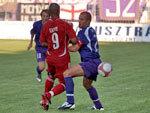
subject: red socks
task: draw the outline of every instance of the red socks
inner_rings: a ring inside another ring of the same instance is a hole
[[[50,77],[48,75],[48,77],[45,82],[45,93],[50,91],[52,89],[54,82],[54,80]]]
[[[57,85],[50,91],[49,92],[47,95],[50,100],[51,96],[55,96],[63,92],[64,90],[65,92],[65,85],[62,83],[61,83]]]
[[[65,85],[62,83],[61,83],[57,85],[51,90],[54,94],[53,96],[57,95],[63,92],[64,90],[65,92]]]
[[[54,80],[50,77],[48,75],[48,77],[45,82],[45,94],[46,92],[48,97],[50,100],[51,96],[53,96],[57,95],[63,92],[64,90],[65,92],[65,85],[63,83],[57,84],[59,85],[54,86],[53,90],[52,88],[54,83]],[[52,90],[51,91],[51,89],[52,89]]]

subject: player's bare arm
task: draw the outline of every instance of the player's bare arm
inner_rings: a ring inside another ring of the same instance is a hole
[[[83,44],[83,42],[82,41],[78,39],[78,42],[77,43],[73,45],[68,48],[70,52],[74,52],[78,51]]]
[[[33,34],[35,33],[31,34],[31,39],[29,44],[27,48],[28,52],[32,47],[33,39],[35,34]]]

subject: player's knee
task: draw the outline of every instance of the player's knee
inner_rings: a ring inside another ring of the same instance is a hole
[[[45,62],[38,62],[39,69],[42,71],[45,69]]]
[[[88,89],[89,85],[87,83],[83,82],[83,85],[85,89]]]
[[[86,81],[83,81],[83,85],[85,89],[89,89],[91,86],[91,84]]]
[[[71,75],[69,71],[70,70],[66,70],[63,74],[64,77],[70,77]]]
[[[39,68],[42,72],[45,68],[45,66],[44,65],[40,65]]]

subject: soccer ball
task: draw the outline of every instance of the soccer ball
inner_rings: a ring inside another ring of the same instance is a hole
[[[98,72],[101,76],[106,77],[112,72],[112,65],[110,63],[106,62],[102,62],[98,67]]]

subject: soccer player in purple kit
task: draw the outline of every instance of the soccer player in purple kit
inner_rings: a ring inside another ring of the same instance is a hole
[[[73,45],[69,47],[69,51],[74,52],[79,51],[81,58],[81,63],[75,65],[68,69],[63,73],[65,81],[66,89],[67,102],[58,107],[58,110],[73,109],[75,108],[74,97],[74,83],[72,78],[74,77],[83,76],[83,85],[89,94],[90,97],[94,104],[94,106],[89,108],[89,109],[94,110],[104,110],[104,109],[100,101],[98,94],[96,90],[92,84],[93,81],[96,81],[98,73],[97,68],[101,61],[99,53],[99,48],[96,34],[95,30],[91,27],[90,26],[91,19],[91,15],[89,12],[85,11],[85,12],[80,13],[79,20],[79,28],[81,28],[81,29],[78,33],[77,38],[78,36],[78,44]]]
[[[30,50],[32,47],[33,39],[33,37],[36,45],[35,46],[36,53],[36,57],[38,65],[36,69],[37,73],[37,81],[40,82],[42,81],[41,73],[44,69],[45,67],[46,51],[49,49],[46,47],[42,47],[40,42],[39,41],[41,29],[44,23],[45,24],[48,20],[50,18],[49,13],[47,9],[43,9],[45,10],[42,10],[40,16],[41,14],[41,20],[37,21],[36,20],[33,24],[33,27],[30,32],[31,32],[31,39],[29,44],[27,50]],[[34,37],[35,35],[35,39]]]

